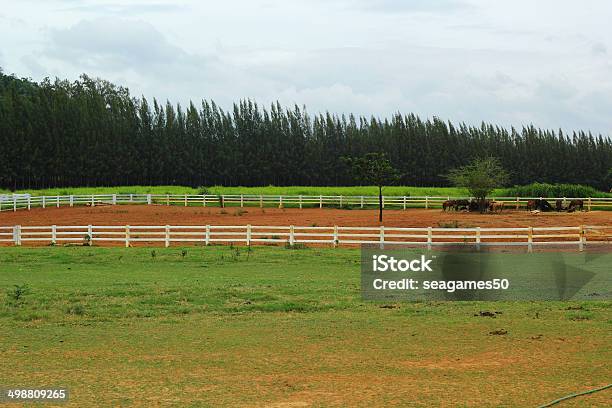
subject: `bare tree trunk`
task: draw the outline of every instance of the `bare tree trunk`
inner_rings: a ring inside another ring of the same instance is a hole
[[[383,219],[383,203],[382,186],[379,186],[379,223],[382,223]]]

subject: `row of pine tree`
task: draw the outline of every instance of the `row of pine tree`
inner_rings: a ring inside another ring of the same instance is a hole
[[[438,119],[423,120],[413,114],[405,115],[397,114],[387,119],[339,116],[328,113],[311,116],[298,106],[287,109],[277,103],[265,109],[249,99],[236,104],[231,111],[225,111],[210,100],[186,107],[131,97],[127,89],[108,82],[83,76],[75,82],[57,80],[38,83],[3,74],[0,70],[0,187],[15,189],[72,186],[160,185],[164,184],[245,186],[272,185],[353,185],[357,181],[342,160],[342,156],[359,156],[369,152],[384,152],[402,174],[401,184],[421,186],[447,185],[446,172],[477,157],[497,156],[511,175],[512,185],[537,182],[586,184],[608,190],[612,165],[612,142],[609,138],[578,131],[569,135],[530,126],[518,130],[483,124],[479,127],[451,124]]]

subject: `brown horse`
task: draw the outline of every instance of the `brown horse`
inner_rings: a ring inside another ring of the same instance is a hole
[[[504,208],[504,202],[500,201],[491,201],[488,207],[490,212],[502,212]]]
[[[583,200],[571,200],[568,206],[567,211],[570,212],[576,211],[577,209],[583,212],[584,202]]]
[[[456,200],[447,200],[442,203],[442,207],[443,211],[449,211],[455,208],[455,206]]]
[[[464,209],[468,209],[470,206],[470,201],[466,200],[455,200],[454,203],[454,209],[457,211]]]

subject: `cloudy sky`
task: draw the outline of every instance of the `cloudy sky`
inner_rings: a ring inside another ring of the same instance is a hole
[[[612,3],[605,0],[496,0],[235,0],[213,1],[179,0],[128,1],[80,0],[7,1],[0,10],[0,66],[6,72],[39,80],[47,76],[74,79],[82,72],[128,86],[133,94],[185,104],[188,100],[213,99],[226,108],[239,99],[250,97],[265,105],[277,100],[284,104],[306,105],[310,113],[325,111],[385,116],[399,111],[478,125],[482,120],[506,126],[528,124],[550,128],[583,129],[612,136]]]

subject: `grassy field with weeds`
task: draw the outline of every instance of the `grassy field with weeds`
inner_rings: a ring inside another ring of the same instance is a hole
[[[262,247],[252,248],[221,246],[191,248],[107,248],[85,247],[0,248],[0,384],[25,387],[60,385],[70,388],[70,406],[390,406],[535,406],[573,392],[590,389],[611,382],[611,302],[431,302],[395,303],[365,302],[360,299],[359,250]],[[567,402],[564,406],[604,405],[611,400],[609,390]]]

